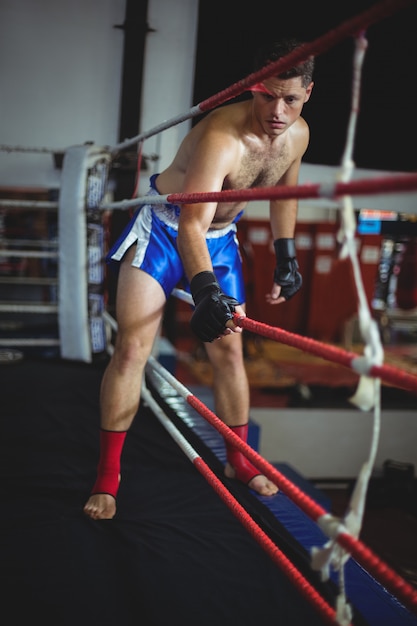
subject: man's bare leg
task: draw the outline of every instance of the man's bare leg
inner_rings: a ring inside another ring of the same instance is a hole
[[[165,297],[161,287],[153,278],[140,270],[131,267],[130,260],[134,252],[133,250],[128,253],[120,269],[117,294],[117,315],[118,329],[114,352],[103,376],[100,394],[101,417],[100,424],[102,431],[124,433],[128,431],[139,407],[141,386],[144,368],[151,352],[155,338],[159,328],[165,302]],[[114,484],[120,481],[120,475],[110,481],[116,493],[92,493],[84,507],[84,513],[94,520],[109,519],[113,518],[116,512],[117,484],[115,489]],[[99,466],[107,463],[100,458]]]
[[[210,361],[213,367],[213,388],[215,401],[216,415],[226,423],[231,428],[235,427],[240,435],[240,427],[247,425],[249,420],[249,386],[243,357],[242,342],[242,334],[233,333],[214,342],[205,344]],[[265,476],[259,473],[247,482],[248,486],[261,495],[269,496],[276,494],[279,488]],[[250,463],[242,453],[236,451],[231,456],[228,452],[228,457],[235,460],[236,464],[242,468],[238,473],[240,477],[247,475],[245,468],[250,467]],[[225,475],[230,478],[236,478],[236,470],[228,460],[225,467]]]

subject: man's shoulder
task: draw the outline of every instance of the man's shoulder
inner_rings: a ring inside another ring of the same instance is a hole
[[[221,142],[223,147],[232,146],[239,143],[242,133],[242,117],[239,113],[240,109],[231,104],[214,110],[202,119],[192,130],[191,135],[195,145],[202,143],[216,143]]]
[[[302,151],[306,149],[309,141],[310,135],[310,130],[308,124],[304,118],[300,117],[292,126],[290,130],[296,144]]]

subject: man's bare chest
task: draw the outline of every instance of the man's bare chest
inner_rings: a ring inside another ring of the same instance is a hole
[[[256,187],[272,186],[277,184],[291,163],[291,156],[286,144],[278,150],[271,151],[259,150],[245,150],[235,169],[226,180],[226,188],[237,189],[246,189]]]

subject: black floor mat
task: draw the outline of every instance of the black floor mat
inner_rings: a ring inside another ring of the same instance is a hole
[[[1,402],[0,474],[2,489],[2,504],[0,552],[2,611],[7,626],[24,626],[29,618],[46,626],[168,626],[214,626],[280,624],[287,626],[302,624],[318,625],[324,622],[228,509],[147,408],[141,407],[126,441],[123,453],[123,474],[116,517],[110,521],[93,522],[81,511],[94,481],[98,452],[98,397],[103,365],[90,365],[68,362],[24,359],[19,363],[0,366]]]

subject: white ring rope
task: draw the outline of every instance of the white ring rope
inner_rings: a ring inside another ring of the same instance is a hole
[[[44,147],[33,147],[17,146],[13,146],[2,144],[0,144],[0,151],[11,153],[17,152],[28,153],[36,153],[53,154],[59,152],[63,152],[63,151],[56,149]]]
[[[24,208],[26,210],[45,210],[56,211],[58,208],[58,202],[50,201],[21,200],[7,199],[0,199],[0,209],[20,209]]]
[[[355,240],[356,222],[353,204],[351,196],[347,195],[342,198],[340,203],[341,225],[338,235],[338,240],[342,245],[340,253],[340,259],[349,257],[353,271],[358,301],[358,313],[359,325],[364,344],[364,356],[354,360],[352,367],[357,371],[362,367],[362,372],[356,392],[350,401],[363,410],[373,409],[373,427],[368,458],[360,470],[349,504],[348,513],[345,517],[344,522],[350,534],[358,539],[362,526],[366,499],[369,483],[374,466],[379,443],[381,412],[381,380],[372,378],[365,375],[373,365],[383,365],[384,353],[376,322],[372,319],[363,283]],[[350,182],[354,166],[353,156],[355,135],[358,117],[363,63],[368,44],[363,32],[355,40],[355,47],[353,59],[353,77],[350,115],[341,167],[340,178],[343,182]],[[331,539],[323,548],[313,550],[312,567],[321,571],[323,577],[328,577],[330,563],[339,574],[339,610],[347,613],[347,619],[352,618],[346,604],[345,579],[343,567],[350,555]]]
[[[25,257],[30,258],[47,258],[54,259],[58,258],[58,252],[36,251],[27,250],[21,249],[21,250],[5,248],[0,248],[0,257],[12,257],[21,258]]]
[[[8,303],[2,302],[0,304],[0,312],[25,313],[52,313],[56,314],[58,311],[58,306],[56,303],[52,303],[48,304],[31,302],[26,303],[22,302],[12,302]]]

